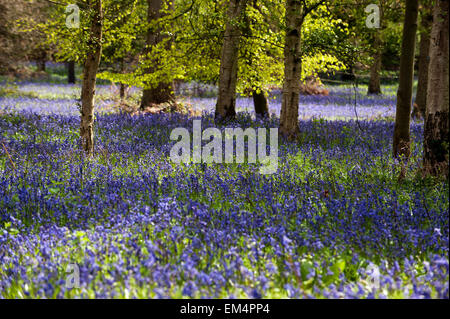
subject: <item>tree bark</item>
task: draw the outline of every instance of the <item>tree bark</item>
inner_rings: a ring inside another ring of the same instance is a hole
[[[434,10],[432,29],[430,39],[430,56],[428,82],[426,115],[424,133],[424,151],[423,164],[426,174],[448,178],[449,174],[449,36],[448,32],[449,24],[449,1],[437,0]]]
[[[122,83],[120,83],[119,86],[119,95],[120,99],[124,99],[125,97],[125,93],[126,85]]]
[[[219,82],[218,97],[215,112],[215,117],[218,121],[234,118],[236,114],[235,106],[236,98],[236,89],[239,51],[239,47],[241,32],[239,24],[242,18],[246,6],[247,0],[230,0],[227,14],[228,18],[226,25],[223,43],[221,51],[221,59],[219,77]]]
[[[396,158],[402,156],[407,160],[410,154],[410,121],[412,98],[412,93],[414,66],[414,60],[416,37],[418,9],[418,0],[406,0],[405,18],[403,26],[402,45],[400,63],[399,86],[397,94],[397,101],[395,122],[393,142],[393,156]]]
[[[419,49],[418,72],[418,80],[417,91],[415,100],[415,104],[413,111],[412,116],[416,118],[423,118],[425,117],[427,98],[428,75],[429,61],[430,33],[432,22],[432,13],[427,11],[421,11],[421,21],[420,44]]]
[[[37,63],[37,70],[41,72],[45,72],[46,68],[46,61],[44,60],[38,60]]]
[[[94,134],[93,130],[94,122],[94,110],[95,88],[96,77],[101,56],[102,44],[101,46],[102,36],[102,18],[103,20],[102,4],[102,0],[95,0],[90,3],[90,8],[94,13],[91,23],[88,44],[88,49],[84,65],[81,95],[81,125],[80,132],[82,148],[87,155],[92,155],[94,150]]]
[[[76,80],[75,75],[75,65],[74,61],[69,61],[68,63],[67,61],[68,78],[68,83],[71,84],[75,84]]]
[[[303,21],[303,9],[302,2],[298,0],[286,0],[286,26],[287,28],[285,37],[284,58],[284,78],[282,98],[282,104],[280,118],[280,133],[288,139],[293,139],[299,134],[298,117],[299,99],[301,83],[301,29]]]
[[[263,90],[261,88],[258,92],[258,90],[253,90],[252,95],[255,109],[255,113],[257,117],[262,118],[268,117],[269,114],[268,109],[268,104],[267,99]]]
[[[382,50],[382,42],[379,35],[378,30],[375,30],[374,37],[374,45],[375,49],[374,58],[373,64],[371,65],[370,72],[370,77],[368,89],[368,94],[381,94],[380,77],[381,66]]]
[[[119,96],[122,101],[125,98],[126,84],[125,84],[121,82],[119,84]],[[123,56],[120,61],[120,73],[123,74],[125,73],[125,62]]]
[[[174,101],[174,97],[173,93],[172,84],[170,83],[159,83],[157,87],[154,88],[144,89],[141,101],[141,110],[148,106],[151,106],[155,104],[159,104]]]
[[[146,88],[143,91],[140,108],[143,109],[148,106],[169,102],[174,100],[173,91],[173,84],[169,82],[165,82],[162,80],[156,87]],[[147,0],[148,5],[147,18],[149,23],[155,20],[160,19],[163,15],[161,11],[163,2],[163,0]],[[161,30],[159,29],[154,30],[150,28],[147,32],[147,37],[146,42],[147,46],[144,52],[147,54],[151,53],[153,47],[157,45],[163,38],[161,34]],[[150,73],[154,72],[155,68],[151,67],[148,71]]]

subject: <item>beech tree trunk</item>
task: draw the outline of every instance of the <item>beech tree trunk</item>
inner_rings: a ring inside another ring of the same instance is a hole
[[[424,171],[428,174],[436,176],[443,176],[448,178],[449,174],[449,36],[448,32],[449,24],[449,1],[437,0],[435,5],[431,35],[430,40],[430,56],[428,82],[426,115],[424,133],[424,153],[423,161]]]
[[[288,139],[293,139],[299,134],[298,117],[299,99],[301,83],[301,29],[303,21],[303,8],[301,0],[286,0],[286,31],[284,53],[284,79],[282,97],[282,104],[280,118],[280,133]]]
[[[68,83],[71,84],[75,84],[76,81],[75,76],[75,65],[74,61],[69,61],[68,63],[67,61],[68,78]]]
[[[147,88],[143,90],[140,108],[143,109],[148,106],[169,102],[174,100],[173,91],[173,84],[169,82],[166,82],[162,79],[160,83],[155,87]],[[161,18],[162,14],[161,10],[162,8],[163,0],[147,0],[148,5],[147,18],[149,23],[153,21]],[[152,50],[152,48],[158,44],[163,38],[160,32],[161,30],[157,29],[155,30],[150,28],[147,32],[147,37],[146,42],[147,46],[144,52],[148,55]],[[148,72],[150,73],[154,72],[155,68],[149,68]]]
[[[119,85],[119,96],[121,100],[125,98],[125,96],[126,84],[120,82]],[[124,74],[125,72],[125,64],[123,56],[120,61],[120,73]]]
[[[102,21],[103,17],[101,0],[95,0],[90,3],[90,7],[94,12],[94,16],[91,22],[88,44],[89,49],[87,53],[83,71],[83,76],[81,94],[81,127],[80,132],[82,148],[86,153],[88,155],[92,155],[94,150],[94,134],[93,130],[94,122],[94,108],[95,88],[96,76],[101,56],[102,44],[101,46],[102,34]]]
[[[38,60],[37,63],[37,70],[43,72],[45,72],[46,68],[46,61],[44,60]]]
[[[253,90],[252,94],[255,110],[256,116],[262,118],[266,117],[269,115],[268,108],[268,104],[267,99],[263,90],[261,89],[260,88],[259,93],[257,90]]]
[[[119,95],[120,99],[124,99],[125,97],[125,93],[126,85],[122,83],[120,83],[119,86]]]
[[[236,98],[236,89],[238,65],[239,47],[241,32],[239,24],[242,18],[246,5],[247,0],[230,0],[228,10],[228,20],[226,25],[223,43],[221,51],[221,59],[219,77],[219,82],[218,97],[215,112],[215,117],[218,121],[234,118],[236,114],[235,106]]]
[[[368,88],[368,94],[381,94],[380,77],[381,66],[382,50],[382,42],[379,34],[377,29],[374,35],[374,43],[375,51],[373,63],[370,69],[370,78]]]
[[[407,160],[410,154],[410,124],[412,97],[412,93],[414,66],[414,59],[416,39],[418,8],[418,0],[406,0],[405,18],[403,26],[402,45],[400,63],[399,86],[397,94],[397,101],[395,122],[393,142],[393,156],[396,158],[402,156]]]
[[[414,108],[413,111],[412,116],[416,118],[423,118],[425,117],[427,98],[428,77],[429,59],[430,35],[432,20],[432,13],[427,11],[421,13],[421,21],[420,44],[419,49],[418,72],[418,82]]]
[[[368,94],[381,94],[380,74],[382,65],[382,60],[383,42],[381,38],[381,29],[375,29],[373,35],[373,41],[374,53],[373,57],[374,59],[370,69],[370,78],[368,88]],[[380,28],[382,28],[383,20],[383,1],[380,1],[379,7],[380,9]]]
[[[143,93],[141,101],[141,110],[148,106],[151,106],[155,104],[159,104],[174,101],[174,97],[173,93],[172,84],[170,83],[159,83],[156,87],[143,90]]]

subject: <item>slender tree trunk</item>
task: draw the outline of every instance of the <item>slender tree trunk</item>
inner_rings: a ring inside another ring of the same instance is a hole
[[[124,99],[125,97],[125,93],[126,85],[122,83],[120,83],[119,86],[119,95],[120,99]]]
[[[45,72],[46,68],[46,61],[44,60],[38,60],[37,63],[37,70],[43,72]]]
[[[268,103],[266,95],[263,89],[259,86],[260,80],[257,75],[254,80],[254,84],[246,90],[247,94],[250,91],[252,96],[256,117],[259,118],[264,118],[269,116],[268,109]],[[253,37],[253,32],[251,26],[253,22],[248,15],[244,7],[243,20],[243,26],[241,31],[243,36],[249,38]],[[247,68],[251,69],[255,68],[254,62],[257,58],[253,49],[254,48],[247,48],[244,52],[245,63]],[[256,1],[252,2],[254,3],[249,3],[253,8],[258,9]]]
[[[255,110],[256,116],[261,118],[265,118],[269,115],[268,108],[268,104],[266,96],[263,90],[261,88],[258,92],[258,90],[253,90],[252,94]]]
[[[163,78],[160,83],[155,87],[148,88],[144,89],[141,101],[141,109],[154,104],[159,104],[172,101],[174,100],[173,92],[172,83],[164,82]],[[147,18],[149,23],[153,21],[161,18],[162,14],[161,10],[162,8],[163,0],[147,0],[148,5]],[[150,28],[147,33],[147,37],[146,42],[147,46],[144,53],[148,54],[151,53],[153,47],[157,45],[163,38],[161,34],[159,29],[155,30]],[[151,68],[147,71],[151,73],[155,71],[155,68]]]
[[[230,0],[228,10],[228,21],[226,25],[223,43],[221,51],[221,60],[219,76],[219,84],[218,97],[215,112],[215,118],[218,120],[223,120],[235,117],[236,113],[235,107],[236,97],[236,89],[238,65],[239,47],[241,32],[239,23],[242,18],[246,5],[247,0]]]
[[[67,61],[68,78],[68,83],[73,84],[75,84],[76,80],[75,75],[75,65],[74,61],[69,61],[68,63]]]
[[[284,53],[284,80],[282,98],[282,104],[280,118],[280,131],[282,135],[289,139],[293,139],[299,134],[298,117],[299,99],[301,83],[301,29],[303,21],[303,8],[301,0],[286,0],[286,31]]]
[[[143,90],[143,93],[141,101],[141,109],[144,109],[145,107],[168,102],[173,102],[174,100],[172,85],[171,83],[159,83],[156,87]]]
[[[400,64],[399,85],[397,96],[397,101],[395,122],[393,142],[393,153],[394,157],[404,156],[405,159],[408,159],[410,154],[410,121],[412,98],[412,93],[414,66],[414,59],[416,39],[418,8],[418,0],[406,0],[405,17],[403,27],[402,44]]]
[[[101,46],[102,34],[102,21],[103,17],[101,0],[95,0],[90,3],[91,8],[94,12],[94,16],[91,22],[88,46],[89,47],[84,65],[81,95],[81,127],[80,132],[82,148],[88,155],[92,155],[94,150],[94,134],[93,130],[94,122],[94,108],[95,88],[96,76],[101,56],[102,44]]]
[[[381,29],[375,29],[373,35],[373,46],[375,50],[373,58],[374,58],[373,63],[370,69],[370,78],[368,88],[368,94],[381,94],[380,74],[382,65],[383,42],[381,38]],[[380,28],[382,28],[383,20],[383,11],[384,13],[383,6],[384,2],[380,0]]]
[[[371,65],[370,72],[370,77],[368,89],[368,94],[381,94],[380,77],[381,66],[382,50],[382,42],[379,34],[377,29],[374,35],[374,43],[375,51],[373,64]]]
[[[437,0],[434,10],[433,22],[430,40],[430,59],[428,80],[427,101],[426,115],[424,133],[424,153],[423,162],[425,173],[436,176],[443,176],[448,178],[449,174],[449,36],[448,32],[449,24],[449,1]]]
[[[119,83],[119,96],[121,100],[125,98],[125,94],[126,84],[122,83]],[[124,58],[122,57],[120,61],[120,71],[123,75],[125,72],[125,67]]]
[[[427,96],[428,77],[429,59],[430,35],[432,20],[432,13],[427,11],[421,13],[421,25],[419,53],[418,68],[418,80],[417,91],[415,100],[415,104],[413,111],[412,116],[416,118],[424,118],[426,110]]]

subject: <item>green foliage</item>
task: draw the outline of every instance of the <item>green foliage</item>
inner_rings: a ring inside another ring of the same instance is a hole
[[[127,55],[136,56],[142,51],[136,63],[130,65],[129,70],[109,68],[99,74],[99,78],[145,88],[155,87],[161,82],[170,82],[174,80],[197,81],[209,83],[217,83],[220,63],[220,49],[222,44],[224,28],[228,19],[226,15],[227,1],[200,1],[180,0],[175,2],[172,10],[166,4],[161,18],[148,22],[143,12],[147,11],[145,3],[139,1],[128,7],[133,16],[126,20],[120,14],[112,20],[105,14],[105,28],[103,58],[104,64],[123,63]],[[265,1],[261,0],[253,2],[247,6],[242,24],[238,82],[237,89],[239,93],[244,93],[248,88],[264,90],[273,85],[280,86],[283,80],[284,20],[284,1]],[[303,78],[314,76],[318,73],[343,69],[344,65],[335,55],[324,49],[314,49],[310,46],[303,52]],[[318,8],[320,14],[305,21],[305,39],[317,37],[317,33],[338,39],[336,32],[346,32],[345,23],[341,20],[330,20],[325,6]],[[160,31],[162,39],[150,48],[145,49],[142,44],[148,28]],[[113,12],[109,8],[113,1],[105,2],[105,12]],[[309,44],[315,42],[306,40]],[[339,43],[336,39],[335,44]]]

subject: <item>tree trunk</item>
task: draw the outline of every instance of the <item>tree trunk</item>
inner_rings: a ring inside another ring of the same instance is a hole
[[[68,77],[68,83],[71,84],[75,84],[76,80],[75,75],[75,65],[74,61],[69,61],[68,63],[67,61]]]
[[[373,63],[370,69],[370,78],[368,88],[368,94],[381,94],[380,74],[382,65],[382,56],[383,42],[381,38],[381,29],[375,29],[373,35],[373,45],[375,49],[373,59],[374,57]],[[381,0],[380,5],[380,28],[382,28],[383,18],[383,3]]]
[[[235,106],[236,98],[236,89],[238,65],[239,47],[241,32],[239,24],[244,12],[247,0],[230,0],[228,10],[228,21],[226,25],[223,43],[221,51],[218,98],[216,104],[215,117],[218,121],[234,118],[236,114]]]
[[[399,86],[397,94],[397,101],[395,122],[393,142],[393,156],[396,158],[402,155],[407,160],[410,154],[410,121],[412,98],[412,93],[414,66],[414,60],[416,37],[418,9],[418,0],[406,0],[405,18],[403,26],[402,45],[400,63]]]
[[[173,92],[172,83],[168,83],[163,80],[155,87],[145,88],[143,91],[140,108],[143,109],[148,106],[155,104],[159,104],[172,101],[174,100]],[[164,0],[147,0],[148,5],[147,18],[149,23],[155,20],[159,19],[163,16],[161,11]],[[158,44],[163,38],[161,34],[160,29],[154,30],[150,28],[147,32],[147,37],[146,42],[147,46],[144,53],[149,54],[152,50],[152,48]],[[150,73],[154,72],[156,68],[152,68],[148,69],[149,74]]]
[[[263,90],[261,88],[258,93],[258,90],[253,90],[252,94],[255,110],[256,116],[260,118],[264,118],[268,116],[268,104],[267,99]]]
[[[284,53],[284,78],[282,98],[282,104],[280,118],[280,131],[282,135],[289,139],[293,139],[299,134],[298,118],[301,72],[301,29],[303,21],[303,7],[301,1],[297,0],[286,0],[286,31]]]
[[[119,84],[119,96],[122,101],[125,97],[126,84],[125,84],[121,82]],[[120,73],[123,74],[125,73],[125,64],[123,56],[120,61]]]
[[[378,30],[375,30],[374,39],[375,52],[374,57],[373,63],[370,69],[370,77],[368,89],[368,94],[381,94],[380,77],[381,66],[382,50],[382,42],[379,35]]]
[[[428,76],[429,58],[430,32],[432,21],[432,13],[427,11],[421,13],[421,25],[419,54],[418,67],[418,80],[417,91],[415,100],[415,104],[413,111],[412,116],[416,118],[425,118],[427,95]]]
[[[144,89],[141,101],[141,110],[148,106],[151,106],[155,104],[159,104],[174,101],[174,97],[173,93],[172,84],[170,83],[159,83],[157,87],[154,88]]]
[[[120,83],[119,86],[119,95],[120,99],[124,99],[125,97],[125,93],[126,85],[122,83]]]
[[[94,150],[94,134],[93,130],[94,120],[94,108],[95,88],[96,76],[101,56],[101,52],[102,48],[101,44],[102,36],[102,21],[103,17],[101,0],[96,0],[91,2],[90,7],[95,13],[92,21],[91,22],[88,44],[89,49],[88,49],[84,65],[81,95],[81,127],[80,132],[82,148],[86,153],[88,155],[92,155]]]
[[[37,63],[37,70],[41,72],[45,72],[46,68],[46,61],[44,60],[38,60]]]
[[[449,174],[449,36],[448,32],[449,24],[449,1],[437,0],[434,10],[433,22],[430,40],[430,56],[428,82],[426,115],[424,133],[424,153],[423,161],[424,171],[428,174],[435,176],[443,176],[448,178]]]

